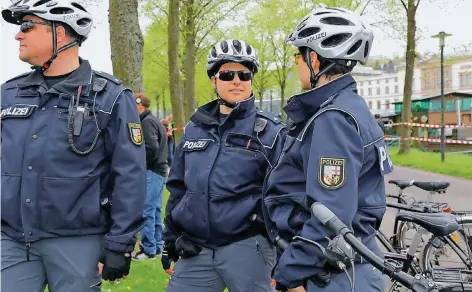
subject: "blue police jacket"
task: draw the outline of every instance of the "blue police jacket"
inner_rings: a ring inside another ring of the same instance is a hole
[[[233,110],[223,121],[219,121],[219,105],[217,99],[199,108],[185,127],[183,136],[177,147],[167,183],[170,194],[166,209],[165,226],[163,238],[167,242],[173,242],[179,235],[184,235],[197,244],[208,247],[222,246],[261,233],[265,234],[265,227],[250,222],[249,218],[253,213],[262,216],[262,187],[268,168],[274,164],[282,148],[285,126],[278,118],[269,113],[257,109],[254,103],[255,98],[254,96],[237,104]]]
[[[363,98],[357,95],[356,83],[348,73],[322,86],[292,97],[284,109],[293,122],[293,126],[286,138],[281,157],[267,179],[264,195],[265,209],[265,219],[269,234],[273,239],[277,234],[290,242],[295,234],[327,246],[326,236],[335,237],[309,211],[310,202],[321,202],[335,213],[369,248],[380,253],[375,240],[375,232],[382,219],[386,209],[384,175],[390,172],[393,167],[384,142],[383,133],[368,108]],[[291,288],[303,285],[305,279],[318,273],[326,262],[317,247],[300,241],[293,241],[280,257],[276,273],[275,280],[283,286]]]
[[[124,87],[119,80],[108,74],[93,71],[88,61],[80,59],[81,65],[69,77],[48,89],[41,72],[35,71],[15,77],[1,85],[1,134],[2,150],[1,173],[1,207],[2,231],[16,240],[27,243],[53,237],[104,234],[104,247],[113,251],[133,251],[134,237],[144,223],[143,210],[146,191],[146,174],[145,153],[139,116],[130,90]],[[82,114],[76,114],[70,119],[71,112],[83,112],[83,121],[74,123],[75,118]],[[109,205],[101,204],[112,201],[111,214]]]

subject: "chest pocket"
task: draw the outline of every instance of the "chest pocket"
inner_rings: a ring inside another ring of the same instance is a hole
[[[376,149],[378,161],[381,173],[385,176],[393,171],[393,164],[389,155],[384,139],[382,138],[374,143],[375,151]]]
[[[60,136],[56,137],[64,141],[65,139],[74,153],[81,155],[89,154],[97,145],[101,131],[98,117],[100,105],[100,101],[88,98],[81,97],[80,102],[76,104],[73,97],[71,95],[61,94],[58,99],[56,106],[56,130],[49,134],[53,136],[58,135]],[[73,105],[78,105],[75,109]],[[74,116],[70,117],[73,112]]]
[[[256,153],[261,153],[263,154],[265,150],[263,146],[259,140],[255,137],[243,134],[229,133],[227,137],[225,142],[225,146],[231,150],[240,151],[241,153],[245,153],[250,155],[254,155]]]

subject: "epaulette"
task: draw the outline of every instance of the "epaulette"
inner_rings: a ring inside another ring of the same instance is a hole
[[[106,79],[111,81],[118,85],[123,83],[122,82],[122,81],[112,75],[109,74],[101,71],[94,71],[95,74],[100,76],[106,78]]]
[[[29,71],[31,72],[27,72],[14,77],[6,81],[5,83],[18,79],[22,77],[24,77],[32,73],[33,72],[35,71]]]
[[[273,122],[274,123],[278,124],[282,122],[281,118],[278,117],[274,114],[270,112],[262,110],[257,110],[257,115],[261,116]]]

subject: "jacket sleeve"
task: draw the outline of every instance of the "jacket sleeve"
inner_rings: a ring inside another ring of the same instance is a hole
[[[170,194],[166,207],[164,223],[165,227],[163,231],[163,241],[168,242],[175,241],[179,235],[180,232],[178,227],[174,224],[173,219],[171,213],[174,208],[180,201],[184,196],[186,192],[185,181],[184,174],[185,176],[185,156],[182,150],[182,145],[185,140],[183,136],[181,140],[176,147],[174,157],[167,182],[166,181],[167,188]]]
[[[115,104],[112,110],[108,126],[104,131],[105,139],[111,162],[111,174],[113,185],[111,216],[111,226],[109,231],[104,238],[104,248],[116,251],[129,252],[133,251],[135,240],[135,234],[141,229],[145,222],[143,212],[146,193],[146,176],[145,149],[143,143],[142,131],[139,116],[130,91],[125,89],[116,99]]]
[[[309,201],[320,202],[334,212],[348,227],[352,227],[352,222],[357,211],[358,203],[358,180],[363,161],[363,143],[359,134],[354,120],[340,112],[332,110],[321,114],[314,122],[311,140],[308,136],[306,141],[312,141],[302,147],[304,160],[303,165],[306,178],[306,196]],[[325,263],[325,261],[317,247],[300,241],[293,241],[280,258],[276,279],[277,282],[288,288],[296,287],[304,284],[302,280],[318,273]],[[326,236],[331,238],[336,235],[331,233],[312,215],[303,226],[300,236],[304,237],[317,242],[323,246],[327,245]]]
[[[143,132],[145,145],[146,159],[149,162],[156,161],[158,156],[159,141],[158,132],[159,131],[158,126],[155,122],[150,119],[143,119],[142,122]]]

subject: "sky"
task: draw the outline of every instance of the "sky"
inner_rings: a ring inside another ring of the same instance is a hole
[[[471,15],[472,7],[472,0],[450,0],[444,5],[435,5],[423,0],[418,10],[417,19],[417,24],[423,33],[424,38],[420,39],[417,48],[420,53],[433,52],[439,52],[439,40],[430,38],[441,30],[454,35],[446,39],[445,54],[453,53],[455,48],[467,46],[472,54],[472,19]],[[95,70],[112,73],[112,66],[110,54],[108,15],[108,1],[103,0],[96,6],[88,6],[89,12],[93,14],[95,21],[95,25],[89,37],[84,43],[80,51],[82,58],[89,60]],[[18,30],[18,26],[7,23],[1,18],[0,64],[1,62],[0,83],[29,70],[30,65],[24,63],[18,59],[18,42],[13,38]],[[374,41],[371,56],[383,55],[389,57],[396,55],[404,56],[404,43],[400,41],[391,39],[378,28],[374,28]],[[0,5],[2,9],[9,6],[10,0],[0,0]],[[146,27],[150,22],[145,19],[140,19],[141,27]],[[365,17],[365,21],[370,22],[376,21],[371,17]],[[444,4],[444,0],[433,0]]]

